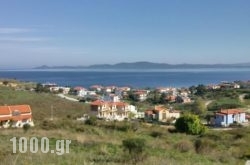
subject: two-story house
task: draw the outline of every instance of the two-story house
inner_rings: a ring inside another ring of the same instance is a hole
[[[128,103],[122,102],[113,102],[107,101],[97,100],[91,103],[91,111],[99,118],[107,120],[118,120],[120,121],[126,119],[124,118],[129,118],[130,113],[132,113],[136,114],[137,112],[135,106],[127,104]]]
[[[169,120],[169,119],[173,119],[174,120],[180,117],[180,111],[169,109],[166,108],[162,106],[155,106],[154,108],[146,110],[145,113],[145,120],[148,121],[154,121],[165,122]]]

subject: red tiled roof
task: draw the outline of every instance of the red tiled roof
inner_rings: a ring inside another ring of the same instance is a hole
[[[0,106],[0,115],[10,115],[11,113],[11,112],[8,106]]]
[[[92,101],[91,105],[96,106],[98,106],[105,105],[105,104],[109,106],[124,106],[129,105],[127,103],[123,102],[107,102],[99,100],[97,100],[93,102]]]
[[[32,117],[30,113],[31,113],[31,109],[29,105],[12,105],[10,106],[0,106],[0,121],[11,120],[17,120],[28,119]],[[13,113],[14,111],[18,111],[19,112],[17,116],[12,116],[14,115]]]
[[[137,95],[141,95],[148,94],[146,92],[142,91],[138,91],[133,94]]]
[[[221,110],[216,113],[217,114],[237,114],[245,112],[239,109],[224,109],[226,110]]]
[[[153,111],[151,110],[147,110],[146,109],[145,114],[149,115],[153,114]]]
[[[11,116],[7,116],[3,117],[0,116],[0,121],[4,121],[12,119],[11,118]]]
[[[110,105],[123,106],[129,105],[127,103],[123,102],[110,102]]]
[[[102,86],[98,85],[93,85],[89,88],[104,88]]]
[[[11,106],[8,106],[12,112],[13,111],[17,110],[22,114],[27,113],[31,113],[31,109],[29,105],[15,105]]]
[[[104,105],[104,101],[99,100],[95,100],[97,101],[91,102],[91,105],[97,106]]]
[[[79,86],[75,87],[74,86],[74,90],[78,91],[83,90],[87,90],[83,87]]]

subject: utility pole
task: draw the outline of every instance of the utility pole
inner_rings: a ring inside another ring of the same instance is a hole
[[[53,120],[53,105],[51,105],[51,120]]]

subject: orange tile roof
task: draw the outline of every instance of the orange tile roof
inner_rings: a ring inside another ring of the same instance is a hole
[[[153,111],[151,110],[147,110],[146,109],[145,114],[149,115],[153,114]]]
[[[99,100],[95,100],[97,101],[91,102],[91,105],[95,106],[99,106],[104,105],[104,101]]]
[[[124,106],[129,105],[127,103],[123,102],[112,102],[109,104],[119,106]]]
[[[224,109],[226,110],[221,110],[216,113],[217,114],[234,114],[243,113],[244,111],[237,109]]]
[[[0,116],[0,121],[4,121],[12,119],[11,118],[11,116],[7,116],[3,117]]]
[[[110,102],[99,100],[97,100],[93,102],[92,101],[91,105],[96,106],[98,106],[105,105],[105,104],[109,106],[124,106],[129,105],[127,103],[123,102]]]
[[[80,86],[76,86],[75,88],[74,86],[74,90],[78,91],[83,90],[87,90],[85,88]]]
[[[29,105],[13,105],[9,106],[0,106],[0,121],[13,120],[15,121],[20,120],[32,118],[31,113],[31,109]],[[21,113],[16,116],[13,116],[13,112],[15,111],[17,110]]]
[[[27,113],[31,113],[31,109],[29,105],[12,105],[14,106],[9,106],[10,110],[13,111],[17,110],[22,114]]]
[[[0,115],[10,115],[11,113],[11,111],[8,106],[0,106]]]

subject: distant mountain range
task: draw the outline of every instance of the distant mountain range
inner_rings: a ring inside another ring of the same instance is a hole
[[[33,68],[36,69],[193,69],[212,68],[250,68],[250,63],[246,63],[228,64],[172,64],[162,63],[142,62],[135,62],[131,63],[119,63],[111,65],[112,64],[102,64],[86,66],[50,66],[44,65],[37,67]]]

